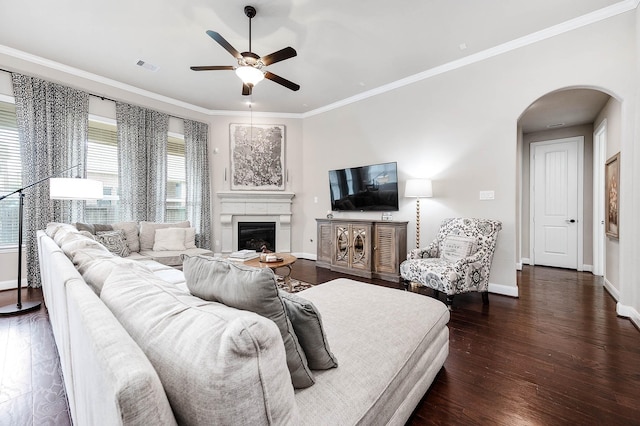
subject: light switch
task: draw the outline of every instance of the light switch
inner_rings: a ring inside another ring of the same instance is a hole
[[[314,203],[318,203],[318,198],[316,195],[314,198]]]
[[[490,191],[480,191],[479,194],[479,199],[482,200],[491,200],[495,199],[495,194],[493,190],[488,190]]]

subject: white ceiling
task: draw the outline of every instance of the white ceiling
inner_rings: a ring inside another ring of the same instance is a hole
[[[242,10],[248,3],[256,7],[257,15],[252,22],[253,37],[252,50],[262,56],[288,46],[295,48],[299,56],[268,66],[268,70],[302,86],[296,93],[265,79],[253,91],[254,110],[295,114],[309,112],[451,62],[590,14],[592,21],[629,5],[633,0],[396,0],[345,1],[277,0],[113,0],[101,2],[82,0],[32,0],[26,1],[0,0],[0,53],[21,57],[36,56],[39,63],[51,61],[96,75],[96,79],[108,79],[208,110],[246,110],[247,97],[241,96],[241,83],[232,71],[193,72],[188,68],[193,65],[235,65],[234,58],[204,33],[210,29],[218,32],[239,51],[248,50],[248,19]],[[153,73],[136,65],[139,59],[160,67]]]

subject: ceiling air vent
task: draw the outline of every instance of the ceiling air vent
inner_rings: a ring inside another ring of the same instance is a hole
[[[565,125],[565,123],[557,123],[553,124],[550,124],[546,126],[546,127],[550,129],[552,128],[556,128],[561,127]]]
[[[155,72],[159,70],[159,67],[150,63],[146,62],[142,60],[138,60],[137,65],[142,67],[150,71]]]

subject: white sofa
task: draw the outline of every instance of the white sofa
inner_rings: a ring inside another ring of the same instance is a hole
[[[256,314],[196,298],[188,292],[182,271],[152,261],[140,262],[119,258],[98,246],[71,226],[57,224],[37,233],[44,296],[59,353],[73,421],[75,425],[252,424],[303,424],[307,425],[404,424],[441,369],[448,354],[448,311],[444,304],[434,299],[408,292],[342,279],[315,286],[297,294],[314,303],[321,314],[327,338],[339,367],[326,370],[314,370],[315,384],[307,388],[294,390],[286,363],[283,340],[274,322]]]
[[[196,235],[195,229],[190,227],[190,221],[158,223],[154,222],[143,221],[139,222],[121,222],[110,224],[96,224],[78,223],[74,224],[77,230],[87,232],[96,238],[96,234],[103,232],[121,232],[123,237],[119,244],[126,249],[125,257],[134,260],[153,260],[162,264],[179,268],[182,263],[181,255],[214,255],[211,250],[196,247],[195,242]],[[157,243],[158,230],[163,231],[175,231],[184,230],[183,241],[176,247],[167,247]],[[111,240],[115,245],[115,252],[118,253],[118,239]]]

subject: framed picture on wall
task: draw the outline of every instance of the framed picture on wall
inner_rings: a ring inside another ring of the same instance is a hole
[[[285,190],[285,125],[264,125],[230,124],[231,183],[230,190]]]
[[[619,195],[620,173],[620,152],[608,159],[605,165],[605,232],[607,236],[614,238],[619,238]]]

